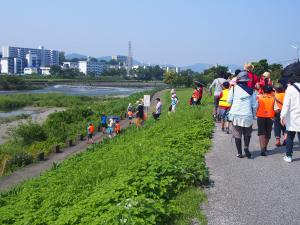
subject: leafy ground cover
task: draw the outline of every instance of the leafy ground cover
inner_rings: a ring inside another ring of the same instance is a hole
[[[79,138],[79,136],[86,136],[87,126],[88,122],[93,122],[95,126],[99,125],[100,119],[100,114],[104,112],[109,115],[116,115],[120,116],[125,113],[129,102],[135,102],[145,94],[153,94],[158,90],[153,90],[141,93],[137,93],[125,98],[102,98],[79,96],[70,96],[53,94],[21,95],[0,96],[0,107],[1,105],[1,99],[12,99],[12,101],[23,101],[27,104],[39,106],[63,106],[68,108],[64,111],[58,112],[49,115],[45,123],[41,124],[30,122],[19,125],[16,129],[12,130],[10,135],[11,139],[0,147],[0,176],[15,170],[15,169],[29,164],[37,160],[37,156],[41,153],[47,155],[54,151],[57,146],[63,147],[67,145],[69,140],[72,140],[74,144]]]
[[[39,178],[27,181],[11,190],[0,195],[0,224],[40,224],[107,224],[111,225],[122,224],[177,224],[189,224],[185,222],[195,217],[204,223],[203,216],[196,212],[195,207],[204,199],[203,194],[195,187],[208,182],[208,172],[205,166],[204,155],[210,145],[212,132],[214,124],[210,116],[211,107],[204,104],[200,107],[192,107],[188,105],[190,90],[183,90],[178,92],[180,103],[178,109],[175,114],[164,113],[158,122],[149,119],[143,128],[137,129],[133,127],[129,129],[122,135],[91,147],[85,152],[75,156],[54,167],[49,171],[42,174]],[[191,204],[181,204],[189,200]],[[169,107],[166,102],[163,108]],[[169,96],[164,99],[169,102]]]

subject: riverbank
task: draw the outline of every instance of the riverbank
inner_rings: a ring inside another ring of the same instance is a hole
[[[163,99],[163,113],[158,121],[149,118],[144,127],[137,129],[128,129],[124,134],[117,137],[92,146],[86,151],[69,159],[58,165],[53,166],[51,170],[44,173],[37,178],[26,181],[9,192],[3,193],[3,199],[0,209],[0,214],[6,215],[5,218],[0,217],[0,224],[22,224],[26,222],[52,224],[58,223],[65,224],[90,224],[94,223],[101,224],[168,224],[177,225],[182,224],[203,223],[204,219],[198,211],[197,202],[193,201],[193,210],[191,210],[191,200],[203,199],[202,193],[190,191],[194,187],[208,182],[208,174],[205,167],[204,154],[209,149],[213,122],[210,116],[211,106],[204,102],[200,107],[192,107],[187,104],[191,90],[178,91],[178,96],[180,100],[176,113],[168,114],[167,110],[170,99],[169,91]]]
[[[13,121],[5,123],[0,124],[0,145],[3,144],[8,141],[9,135],[9,131],[17,127],[21,124],[26,123],[30,120],[35,123],[39,123],[40,124],[44,122],[45,122],[49,115],[56,112],[60,112],[66,109],[62,108],[49,108],[31,107],[26,107],[22,109],[25,113],[27,111],[32,113],[28,116],[28,118],[20,119]],[[21,114],[23,115],[27,115],[27,114]]]

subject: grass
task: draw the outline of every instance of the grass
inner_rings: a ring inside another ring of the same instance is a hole
[[[188,105],[191,90],[178,90],[180,102],[176,113],[167,114],[166,110],[170,101],[168,93],[164,96],[163,106],[164,112],[158,123],[151,119],[146,122],[145,126],[139,129],[132,127],[116,138],[108,140],[90,147],[87,151],[73,157],[56,166],[35,179],[29,180],[5,193],[0,195],[0,224],[106,224],[110,225],[127,224],[145,225],[154,224],[188,224],[191,219],[198,218],[203,225],[206,219],[198,212],[200,203],[206,199],[198,187],[208,182],[208,172],[206,168],[204,156],[211,144],[212,131],[214,124],[210,115],[211,106],[192,107]]]

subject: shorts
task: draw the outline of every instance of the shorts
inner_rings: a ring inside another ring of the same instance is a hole
[[[259,117],[257,118],[258,132],[258,136],[265,135],[266,138],[269,139],[271,138],[272,127],[273,125],[273,120],[270,118],[265,118]]]
[[[240,139],[242,138],[242,135],[251,137],[252,131],[252,126],[248,127],[243,127],[235,125],[232,128],[232,130],[233,138]]]
[[[152,114],[154,119],[158,119],[160,115],[160,113],[154,113]]]
[[[228,122],[229,121],[228,117],[229,111],[229,109],[226,109],[220,108],[220,114],[223,121]]]
[[[93,133],[89,133],[88,135],[88,139],[92,139],[93,137]]]
[[[106,128],[107,128],[107,123],[103,123],[102,122],[101,127]]]

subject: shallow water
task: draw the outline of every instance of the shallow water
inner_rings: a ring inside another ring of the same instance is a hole
[[[0,111],[0,118],[7,118],[13,116],[18,116],[24,114],[28,115],[32,115],[38,112],[35,112],[37,111],[23,109],[19,109],[17,110],[5,112]]]
[[[45,93],[58,93],[70,95],[78,95],[93,96],[114,95],[123,96],[127,96],[134,93],[140,92],[151,89],[152,88],[134,88],[112,87],[103,87],[87,86],[65,85],[57,85],[53,86],[50,86],[43,89],[33,90],[11,91],[0,91],[0,95],[15,94],[20,94],[25,93],[23,94]]]

